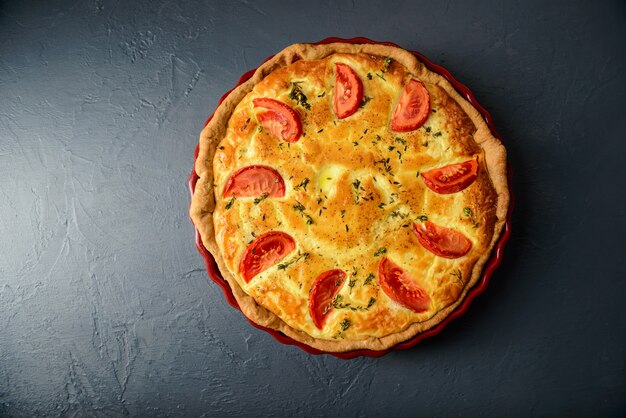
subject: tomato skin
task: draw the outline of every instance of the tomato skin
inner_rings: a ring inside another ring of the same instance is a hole
[[[415,130],[422,126],[430,115],[430,97],[428,92],[423,83],[412,78],[406,85],[392,113],[391,122],[391,130],[398,132],[407,132]]]
[[[346,274],[343,270],[337,269],[324,271],[317,277],[312,286],[309,296],[309,313],[315,325],[318,329],[322,329],[324,325],[327,316],[332,308],[332,302],[341,289],[346,279]]]
[[[356,72],[348,65],[340,63],[335,63],[335,81],[333,93],[333,104],[335,113],[340,120],[352,115],[358,110],[363,98],[363,84]]]
[[[478,171],[478,158],[433,169],[420,174],[426,186],[433,191],[439,194],[449,194],[458,192],[463,190],[472,184],[476,180]]]
[[[268,166],[256,165],[252,165],[238,169],[230,175],[225,185],[223,195],[224,198],[231,197],[256,197],[263,196],[266,192],[268,197],[283,197],[285,194],[285,184],[281,175],[274,169]]]
[[[268,110],[257,114],[257,118],[259,122],[264,128],[268,129],[275,138],[288,142],[297,142],[302,133],[302,125],[300,117],[296,111],[284,103],[274,99],[266,98],[258,98],[253,100],[254,108],[262,108]]]
[[[471,241],[462,233],[452,229],[437,225],[429,221],[426,221],[418,224],[414,223],[414,230],[421,245],[428,250],[438,256],[451,259],[462,257],[468,253],[472,245]]]
[[[420,313],[428,310],[430,305],[430,297],[403,269],[393,262],[387,257],[383,257],[379,264],[379,282],[384,293],[397,303],[417,313]]]
[[[289,235],[280,231],[270,231],[256,238],[246,249],[239,265],[239,270],[246,282],[249,283],[252,278],[261,272],[266,270],[281,260],[295,249],[296,245],[294,239]]]

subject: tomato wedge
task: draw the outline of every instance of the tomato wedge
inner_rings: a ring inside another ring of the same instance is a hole
[[[478,169],[478,163],[477,159],[467,161],[437,168],[421,173],[424,182],[429,189],[439,194],[449,194],[458,192],[465,189],[474,182],[477,177]]]
[[[224,188],[223,197],[257,197],[265,195],[268,197],[283,197],[285,194],[285,185],[282,176],[274,169],[270,167],[258,165],[253,165],[244,167],[232,173],[228,179]]]
[[[429,221],[418,224],[414,223],[414,230],[421,245],[428,250],[438,256],[451,259],[461,257],[468,253],[472,245],[471,241],[462,233],[452,229],[437,225]]]
[[[401,96],[392,113],[391,122],[391,130],[399,132],[407,132],[417,129],[423,125],[427,119],[430,113],[430,99],[429,94],[423,83],[412,78],[405,86]]]
[[[341,119],[345,118],[355,113],[358,109],[363,98],[363,86],[359,77],[351,67],[345,64],[339,63],[335,63],[335,81],[333,95],[333,102],[335,114]]]
[[[300,118],[297,112],[287,105],[277,100],[268,98],[258,98],[253,100],[254,107],[267,109],[267,111],[257,113],[257,118],[259,122],[264,128],[268,129],[275,138],[287,142],[296,142],[300,138],[302,131],[302,126]]]
[[[261,272],[266,270],[278,262],[295,249],[295,241],[291,236],[283,232],[277,231],[270,231],[256,238],[247,248],[239,264],[239,270],[247,284],[255,276]]]
[[[430,298],[422,288],[401,268],[387,257],[384,257],[379,264],[379,281],[382,289],[392,300],[406,308],[418,313],[428,310],[430,303]]]
[[[315,325],[318,329],[322,329],[326,318],[332,308],[332,302],[340,290],[344,283],[346,278],[346,273],[339,269],[335,269],[326,271],[319,275],[313,283],[309,296],[309,313]]]

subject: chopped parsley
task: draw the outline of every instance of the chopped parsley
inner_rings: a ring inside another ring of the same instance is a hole
[[[359,188],[361,184],[360,180],[356,179],[352,184],[353,188],[355,189],[354,204],[359,204]]]
[[[391,166],[389,165],[390,159],[388,158],[384,159],[383,157],[383,159],[376,161],[375,162],[375,163],[382,164],[384,168],[385,172],[389,173],[391,176],[395,176],[394,175],[391,170],[392,170]]]
[[[340,323],[340,325],[341,331],[345,331],[350,327],[351,323],[347,318],[344,318]]]
[[[233,196],[230,201],[226,204],[225,209],[228,210],[231,208],[234,203],[236,198]]]
[[[390,66],[392,62],[392,60],[390,57],[386,57],[383,62],[383,64],[382,73],[386,73],[389,69]]]
[[[310,105],[306,96],[302,91],[299,84],[302,82],[292,82],[292,89],[288,96],[290,99],[295,101],[301,106],[307,110],[310,110]]]
[[[266,192],[261,195],[261,196],[254,199],[254,204],[257,205],[262,201],[266,199],[269,195],[269,194],[270,193]]]
[[[403,213],[398,210],[395,210],[390,213],[390,216],[393,218],[399,217],[401,219],[407,218],[408,214]]]
[[[310,225],[314,223],[312,218],[309,214],[305,213],[305,206],[300,202],[296,200],[297,204],[292,206],[294,210],[298,211],[306,220],[306,225]]]
[[[383,254],[387,253],[387,248],[385,247],[380,247],[374,254],[374,256],[379,256]]]
[[[299,252],[297,256],[287,262],[278,264],[277,267],[279,270],[283,270],[290,266],[291,265],[297,262],[301,259],[304,258],[305,261],[309,256],[309,252],[301,253]]]
[[[373,273],[369,273],[369,274],[365,279],[363,283],[363,285],[369,285],[375,277]]]
[[[251,118],[247,118],[247,119],[244,124],[241,130],[243,131],[244,130],[247,128],[251,120]]]
[[[331,303],[331,306],[337,309],[348,309],[352,311],[366,311],[370,309],[374,304],[376,302],[376,298],[372,297],[369,300],[367,306],[359,305],[354,305],[351,303],[346,303],[342,302],[343,296],[338,294]]]
[[[307,191],[307,186],[310,180],[308,178],[304,178],[298,185],[294,187],[294,190],[298,190],[303,187],[304,191]]]
[[[462,274],[459,268],[455,270],[457,271],[449,273],[451,275],[457,278],[457,279],[461,284],[463,287],[465,284],[465,282],[463,280]]]
[[[361,108],[363,108],[372,98],[368,96],[363,96],[363,98],[359,106]]]
[[[464,215],[468,217],[470,221],[473,225],[473,228],[477,228],[480,224],[480,222],[477,222],[474,217],[474,215],[472,211],[469,207],[465,207],[463,210]]]

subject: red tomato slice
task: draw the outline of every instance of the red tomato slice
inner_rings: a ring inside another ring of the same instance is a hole
[[[361,80],[352,68],[346,64],[336,63],[334,68],[336,68],[334,90],[333,94],[334,100],[333,99],[334,110],[338,118],[343,119],[355,113],[358,109],[363,98],[363,86]]]
[[[430,99],[429,94],[423,83],[412,78],[406,85],[399,100],[392,113],[391,124],[391,130],[399,132],[407,132],[417,129],[423,125],[427,119],[430,113]]]
[[[285,186],[283,178],[277,171],[270,167],[258,165],[252,165],[240,169],[231,174],[224,187],[223,197],[258,197],[267,194],[267,197],[283,197],[285,194]]]
[[[332,302],[340,290],[344,283],[346,278],[346,273],[338,269],[326,271],[319,275],[314,282],[309,295],[309,313],[315,325],[318,329],[322,329],[326,318],[332,308]]]
[[[430,298],[406,272],[388,258],[384,256],[379,265],[379,281],[382,289],[392,300],[406,308],[418,313],[428,310],[430,303]]]
[[[429,221],[426,221],[418,224],[414,223],[414,230],[421,245],[428,250],[438,256],[451,259],[461,257],[468,253],[472,245],[471,241],[462,233],[452,229],[437,225]]]
[[[283,232],[277,231],[270,231],[256,238],[247,248],[240,262],[239,270],[247,284],[256,275],[272,266],[282,259],[295,249],[295,241],[291,236]]]
[[[449,194],[458,192],[465,189],[474,182],[477,177],[478,167],[478,163],[477,159],[466,161],[437,168],[421,173],[424,182],[428,188],[437,193],[442,194]]]
[[[297,112],[287,105],[274,99],[266,98],[258,98],[253,100],[254,106],[266,109],[268,111],[257,113],[257,119],[262,126],[270,131],[273,136],[280,140],[288,142],[295,142],[300,138],[302,131],[302,126],[300,118]]]

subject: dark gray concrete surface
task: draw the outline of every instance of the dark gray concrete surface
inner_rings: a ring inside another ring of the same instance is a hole
[[[485,2],[443,1],[396,2],[114,1],[0,1],[0,415],[5,416],[512,416],[622,416],[626,415],[625,352],[626,229],[624,103],[626,96],[626,4],[622,1]],[[487,291],[475,301],[467,315],[451,324],[442,334],[411,349],[378,359],[361,358],[346,362],[329,356],[311,356],[294,347],[283,346],[252,326],[226,302],[219,288],[208,280],[204,265],[194,246],[186,182],[199,132],[220,97],[244,72],[292,42],[319,40],[328,36],[365,36],[419,50],[472,88],[479,101],[492,113],[509,150],[516,199],[512,239]]]

